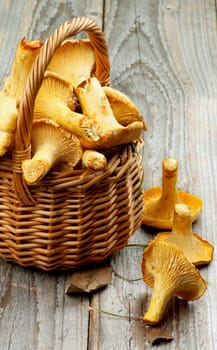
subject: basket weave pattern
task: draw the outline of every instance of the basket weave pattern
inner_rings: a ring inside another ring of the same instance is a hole
[[[102,34],[97,26],[85,18],[79,18],[61,26],[44,45],[28,79],[25,93],[21,103],[12,158],[2,157],[0,161],[0,256],[7,261],[12,261],[24,266],[33,266],[44,270],[67,269],[73,269],[89,263],[102,261],[111,254],[126,246],[130,237],[140,225],[143,209],[142,178],[141,151],[142,143],[138,141],[133,144],[120,146],[110,157],[106,170],[99,172],[95,172],[88,170],[76,170],[66,173],[52,171],[41,181],[37,185],[27,186],[22,178],[21,161],[30,157],[31,115],[34,104],[34,99],[40,85],[45,70],[50,58],[63,39],[70,36],[75,32],[85,30],[89,33],[88,28],[94,28],[89,36],[91,41],[96,43],[96,35],[100,36],[101,45],[97,43],[97,51],[101,56],[97,59],[98,73],[106,85],[109,81],[109,63],[108,59],[101,63],[102,57],[107,57],[107,51]],[[50,50],[49,55],[46,49]]]

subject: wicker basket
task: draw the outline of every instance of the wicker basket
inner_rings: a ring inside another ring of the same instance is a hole
[[[110,75],[110,69],[107,46],[103,34],[97,25],[90,19],[81,17],[66,22],[56,29],[43,45],[28,78],[24,94],[20,105],[19,114],[12,152],[12,157],[2,157],[0,161],[0,257],[7,261],[12,261],[24,266],[31,266],[45,270],[73,269],[89,263],[102,261],[111,254],[126,246],[130,237],[140,225],[143,208],[141,151],[143,145],[140,141],[117,148],[110,155],[107,167],[104,171],[98,172],[87,170],[75,170],[65,173],[50,171],[48,175],[36,185],[27,186],[22,176],[21,164],[24,159],[30,158],[31,152],[30,142],[33,110],[35,97],[40,86],[47,66],[54,52],[65,39],[81,31],[86,31],[93,46],[96,58],[96,75],[103,85],[109,84]]]

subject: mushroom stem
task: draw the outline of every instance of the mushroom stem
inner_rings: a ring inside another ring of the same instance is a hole
[[[160,194],[158,198],[156,198],[145,205],[145,211],[143,221],[143,223],[150,224],[154,223],[157,227],[162,225],[168,226],[167,220],[172,223],[174,213],[174,209],[175,205],[178,201],[178,192],[176,186],[177,182],[177,178],[178,164],[177,160],[173,158],[168,158],[163,160],[162,165],[162,186]],[[165,219],[165,224],[163,223]]]
[[[172,231],[173,232],[178,234],[184,236],[188,235],[189,233],[192,234],[192,225],[191,212],[190,208],[186,205],[182,204],[176,204],[175,209],[173,224]]]
[[[81,144],[82,142],[82,138],[90,142],[94,141],[98,141],[100,137],[101,130],[95,121],[88,117],[83,114],[72,111],[60,100],[50,101],[50,104],[47,100],[47,107],[49,110],[49,114],[50,118],[67,130],[81,138]]]
[[[159,201],[159,204],[164,212],[165,216],[169,216],[173,215],[174,207],[177,202],[178,198],[177,185],[178,163],[176,159],[172,158],[168,158],[163,160],[162,165],[162,193],[161,197]]]
[[[174,218],[171,232],[166,232],[160,233],[156,236],[156,240],[163,241],[174,244],[180,248],[184,253],[188,260],[195,265],[198,265],[208,263],[212,260],[214,248],[208,241],[204,240],[198,235],[192,231],[192,217],[190,207],[184,204],[176,204],[174,212]]]
[[[3,91],[9,96],[16,98],[17,102],[21,97],[26,83],[27,77],[34,61],[39,51],[43,44],[41,40],[29,41],[24,37],[19,43],[16,51],[12,67],[11,74],[2,81],[4,82]]]
[[[0,93],[0,130],[1,134],[0,141],[0,156],[3,156],[7,151],[12,141],[13,135],[16,125],[18,114],[18,108],[20,99],[23,93],[27,78],[28,75],[36,56],[41,48],[42,44],[41,40],[32,41],[28,41],[24,37],[18,45],[15,55],[10,75],[3,80],[3,87]]]
[[[76,93],[80,101],[84,114],[94,119],[98,124],[102,126],[102,132],[104,133],[112,129],[123,128],[123,126],[119,124],[113,114],[111,107],[107,98],[104,91],[99,82],[96,78],[90,78],[88,81],[86,80],[81,83],[76,89]]]
[[[94,150],[84,150],[83,154],[82,155],[82,167],[84,168],[88,168],[94,170],[104,170],[107,164],[107,160],[104,154]]]
[[[7,150],[11,143],[12,138],[12,134],[6,131],[4,131],[0,130],[0,156],[3,156],[7,151]]]
[[[168,282],[164,280],[161,284],[161,280],[156,278],[154,286],[153,291],[148,308],[144,316],[143,317],[143,322],[150,325],[156,324],[160,322],[173,292],[174,291],[170,288],[165,286],[170,285],[172,284],[169,280]]]
[[[6,152],[11,143],[12,137],[13,132],[16,126],[17,117],[18,115],[18,111],[16,105],[16,99],[9,96],[8,96],[2,92],[0,94],[0,156],[3,156]]]
[[[23,161],[22,166],[23,175],[25,179],[28,184],[33,184],[37,182],[44,177],[55,163],[58,158],[58,153],[55,144],[49,143],[45,143],[47,144],[42,144],[37,150],[32,159],[27,160]]]

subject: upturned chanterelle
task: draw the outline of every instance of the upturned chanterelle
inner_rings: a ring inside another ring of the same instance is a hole
[[[187,259],[185,255],[177,246],[172,243],[168,243],[164,241],[154,240],[149,243],[148,247],[144,250],[141,268],[142,268],[143,280],[149,287],[153,288],[153,291],[148,309],[143,318],[144,323],[152,325],[158,324],[162,319],[166,308],[170,299],[175,296],[180,297],[186,300],[196,300],[202,296],[206,290],[207,286],[206,282],[200,274],[200,273],[192,263]]]

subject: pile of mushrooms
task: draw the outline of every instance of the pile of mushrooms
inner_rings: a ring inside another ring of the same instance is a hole
[[[137,107],[124,93],[110,87],[103,87],[95,75],[96,60],[93,48],[89,39],[65,40],[54,54],[46,70],[42,83],[35,100],[33,115],[33,123],[31,139],[32,158],[22,162],[23,176],[27,184],[36,184],[53,168],[64,171],[70,170],[81,167],[99,171],[105,169],[107,161],[108,150],[119,145],[130,143],[138,139],[146,128],[146,124]],[[3,82],[3,88],[0,94],[0,157],[10,152],[10,148],[13,141],[13,135],[17,122],[19,102],[24,90],[27,77],[35,58],[43,44],[41,40],[33,41],[28,41],[24,38],[18,45],[11,73]]]
[[[188,193],[177,189],[177,179],[178,163],[175,158],[168,158],[163,160],[162,165],[162,187],[156,187],[148,189],[144,194],[145,201],[144,206],[143,224],[154,227],[158,229],[166,229],[171,231],[161,232],[156,235],[155,239],[151,240],[144,251],[141,266],[144,281],[153,291],[148,308],[143,318],[144,323],[151,325],[156,325],[162,320],[165,310],[170,299],[175,296],[188,300],[195,300],[201,297],[205,292],[207,287],[206,282],[196,267],[198,265],[208,264],[212,261],[214,248],[209,242],[205,240],[192,230],[193,223],[199,216],[201,212],[203,204],[201,199]]]

